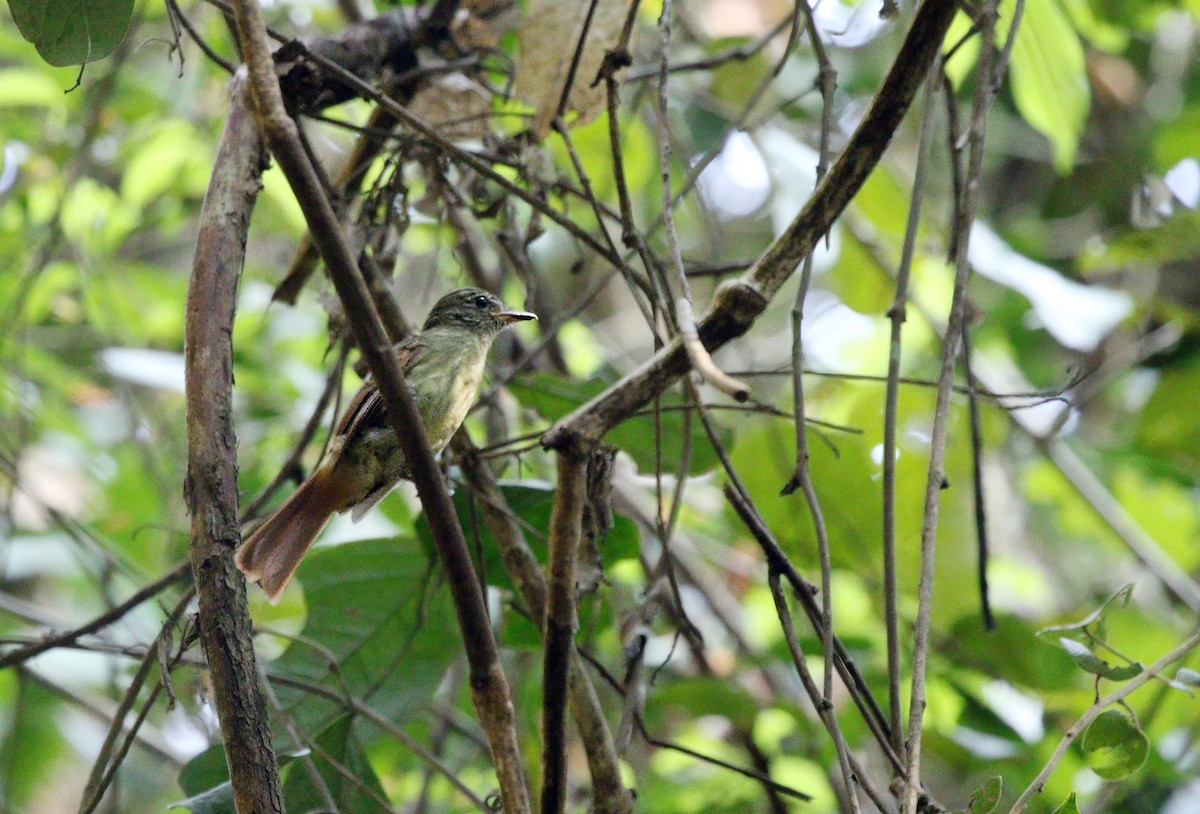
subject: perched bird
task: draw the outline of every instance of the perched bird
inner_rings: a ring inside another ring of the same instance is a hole
[[[258,581],[272,603],[277,602],[301,559],[334,514],[349,511],[356,522],[410,472],[376,383],[369,376],[348,406],[334,432],[329,456],[287,500],[248,537],[236,552],[236,563],[249,579]],[[497,335],[513,322],[536,319],[533,313],[508,309],[500,299],[479,289],[465,288],[446,295],[433,307],[420,332],[394,348],[435,453],[442,451],[464,420],[475,398],[490,346]]]

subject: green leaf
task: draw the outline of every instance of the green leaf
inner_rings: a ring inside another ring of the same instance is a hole
[[[1150,748],[1149,740],[1141,730],[1133,716],[1122,710],[1113,708],[1103,711],[1089,726],[1082,739],[1081,748],[1091,769],[1104,780],[1119,780],[1138,770],[1146,762]]]
[[[372,790],[380,797],[387,799],[378,777],[370,765],[355,733],[353,716],[348,715],[340,718],[322,732],[316,739],[317,749],[313,750],[312,759],[321,778],[340,811],[370,814],[389,811],[376,798],[338,771],[330,761],[335,761],[350,771],[367,788]],[[303,766],[294,761],[285,779],[283,788],[287,811],[324,811],[326,803]]]
[[[1133,267],[1156,267],[1179,261],[1187,261],[1200,255],[1200,211],[1182,210],[1160,225],[1150,228],[1125,230],[1117,233],[1097,250],[1083,253],[1079,262],[1081,270],[1087,273],[1109,272]]]
[[[670,720],[668,712],[671,708],[681,708],[693,716],[718,715],[726,718],[736,726],[744,730],[750,730],[758,710],[758,704],[750,693],[736,683],[709,677],[678,679],[655,689],[648,704],[647,714],[654,729],[661,721]]]
[[[58,66],[77,65],[101,59],[110,54],[124,38],[129,26],[134,6],[133,0],[9,0],[10,11],[23,37],[34,45],[44,60],[51,65]]]
[[[223,783],[229,783],[226,759],[223,745],[218,743],[190,759],[179,772],[178,783],[185,794],[194,797]]]
[[[1003,787],[1002,777],[996,776],[986,781],[973,793],[968,807],[970,814],[990,814],[995,809],[999,802]]]
[[[1111,666],[1103,659],[1093,654],[1087,646],[1074,640],[1066,638],[1060,638],[1059,643],[1079,666],[1087,672],[1099,675],[1104,674]]]
[[[0,71],[0,108],[36,107],[59,111],[65,109],[66,105],[63,90],[44,70],[11,68]]]
[[[1054,165],[1060,174],[1066,174],[1074,165],[1080,137],[1087,117],[1090,100],[1083,48],[1078,34],[1057,3],[1045,1],[1026,4],[1023,18],[1013,46],[1010,69],[1010,82],[1015,106],[1027,123],[1040,132],[1052,143]]]
[[[1060,174],[1065,174],[1073,167],[1081,134],[1087,118],[1090,98],[1083,47],[1077,30],[1055,0],[1026,4],[1012,51],[1009,72],[1009,83],[1016,108],[1026,122],[1049,140],[1053,151],[1053,164]],[[978,60],[979,38],[975,35],[964,41],[946,65],[946,72],[956,89],[960,86]],[[1003,0],[999,7],[995,35],[998,48],[1007,39],[1015,8],[1015,0]],[[971,31],[971,21],[961,11],[956,17],[944,41],[944,50],[949,50]]]
[[[576,409],[607,388],[616,379],[611,376],[594,378],[582,383],[567,380],[557,375],[543,374],[526,378],[510,384],[509,388],[522,404],[535,410],[546,420],[555,421]],[[643,472],[653,472],[655,468],[654,417],[650,414],[642,414],[622,422],[604,438],[631,456]],[[683,447],[684,427],[683,413],[677,409],[683,402],[677,394],[667,394],[660,399],[664,409],[661,414],[662,459],[666,468],[674,467],[680,459]],[[719,461],[712,449],[700,421],[693,417],[691,424],[691,455],[689,473],[695,475],[702,474],[718,465]],[[722,430],[723,440],[728,443],[731,434]],[[647,405],[646,412],[652,411],[652,405]]]
[[[1073,790],[1067,798],[1052,814],[1080,814],[1076,800],[1076,794]]]
[[[1085,645],[1077,641],[1064,637],[1059,639],[1059,643],[1071,656],[1081,668],[1090,673],[1115,681],[1124,681],[1135,677],[1143,672],[1144,668],[1138,661],[1127,665],[1115,666],[1097,656]]]
[[[520,481],[501,481],[500,487],[509,507],[521,522],[528,545],[539,562],[544,564],[547,560],[547,535],[555,494],[554,488],[544,481],[524,480]],[[471,507],[471,494],[469,488],[458,488],[453,495],[453,501],[470,548],[482,549],[484,578],[489,585],[510,590],[514,588],[506,569],[497,542],[482,520],[478,507]],[[614,515],[613,527],[605,539],[596,541],[605,568],[621,560],[636,558],[640,551],[640,535],[635,524],[625,516]],[[433,551],[433,539],[423,514],[415,523],[415,531],[426,550]]]
[[[376,800],[334,768],[329,759],[336,761],[349,770],[365,785],[386,799],[380,781],[368,761],[353,726],[353,716],[342,715],[314,738],[319,749],[312,750],[311,758],[331,795],[341,811],[370,814],[387,810]],[[219,743],[193,758],[180,771],[178,781],[188,798],[172,804],[170,808],[185,808],[196,814],[235,814],[232,790],[228,776],[224,748]],[[296,764],[296,755],[279,753],[280,770],[284,772],[283,790],[287,811],[322,811],[325,804],[304,767]]]
[[[1078,621],[1066,624],[1049,626],[1039,629],[1036,635],[1041,636],[1055,633],[1081,631],[1086,629],[1093,625],[1097,625],[1097,632],[1102,634],[1105,620],[1111,610],[1127,607],[1130,601],[1134,583],[1128,583],[1103,602],[1097,609]]]
[[[1144,672],[1144,668],[1142,664],[1138,662],[1134,662],[1127,665],[1111,667],[1103,676],[1112,681],[1124,681],[1129,680],[1139,675]]]
[[[217,785],[184,800],[173,803],[167,807],[171,809],[185,808],[193,814],[236,814],[233,797],[231,782],[227,780]]]
[[[402,720],[428,701],[461,648],[447,591],[434,589],[435,564],[414,537],[402,537],[357,542],[317,549],[305,558],[296,575],[304,587],[309,614],[301,636],[269,667],[271,674],[316,683],[339,696],[348,692],[394,720]],[[319,732],[343,714],[344,705],[286,684],[277,688],[281,703],[302,729]]]

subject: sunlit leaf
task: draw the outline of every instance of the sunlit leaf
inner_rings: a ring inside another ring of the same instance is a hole
[[[1054,810],[1053,814],[1080,814],[1076,801],[1076,796],[1075,792],[1071,792],[1067,798],[1059,807]]]

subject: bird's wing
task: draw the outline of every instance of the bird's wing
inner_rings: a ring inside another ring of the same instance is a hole
[[[334,431],[335,438],[344,446],[346,442],[364,429],[380,428],[387,425],[389,419],[381,394],[373,376],[368,376],[359,390],[352,399]],[[426,353],[426,347],[419,335],[414,335],[395,346],[394,352],[403,371],[407,374]]]

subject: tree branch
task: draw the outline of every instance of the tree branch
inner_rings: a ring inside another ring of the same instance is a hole
[[[183,563],[158,579],[139,590],[127,599],[83,625],[65,632],[48,636],[40,641],[10,652],[0,658],[0,670],[23,662],[53,648],[71,644],[83,636],[92,634],[117,622],[133,609],[181,579],[190,574],[190,563]]]
[[[300,142],[295,122],[287,115],[275,76],[266,29],[254,0],[235,2],[235,14],[261,126],[274,156],[293,188],[366,361],[379,386],[387,410],[412,473],[451,590],[469,664],[472,700],[492,750],[505,811],[514,814],[530,810],[512,703],[483,596],[461,528],[434,457],[410,387],[405,380],[355,258],[341,230],[340,223]]]
[[[187,500],[191,518],[190,558],[199,601],[200,636],[209,664],[236,808],[243,812],[283,812],[283,800],[264,699],[259,686],[244,581],[234,564],[232,554],[240,540],[237,504],[236,440],[232,422],[232,330],[237,284],[242,266],[250,216],[259,188],[264,155],[242,77],[233,79],[228,117],[203,207],[192,276],[189,284],[185,332],[185,356],[188,444]]]
[[[1162,670],[1184,657],[1200,644],[1200,630],[1191,634],[1187,639],[1137,676],[1108,695],[1096,700],[1080,719],[1065,732],[1051,757],[1041,771],[1014,803],[1008,814],[1021,814],[1033,796],[1041,792],[1045,783],[1065,754],[1070,745],[1095,719],[1107,707],[1121,702],[1132,693],[1160,674]]]
[[[710,311],[697,327],[702,343],[711,352],[746,332],[860,188],[878,162],[908,108],[935,57],[958,4],[955,0],[924,0],[888,74],[848,145],[797,217],[742,277],[718,288]],[[633,412],[672,385],[688,368],[688,354],[678,336],[647,362],[601,394],[556,423],[543,437],[543,445],[551,449],[586,449]]]
[[[540,567],[528,545],[517,518],[507,504],[494,474],[461,430],[452,442],[472,490],[480,502],[483,521],[495,539],[506,569],[532,619],[544,619],[547,589]],[[633,810],[633,797],[623,784],[615,743],[593,684],[583,666],[578,650],[572,647],[570,657],[567,692],[573,715],[586,753],[593,786],[593,803],[596,814],[630,814]]]
[[[543,814],[562,814],[566,804],[567,776],[566,711],[569,658],[573,649],[576,624],[575,591],[575,564],[579,543],[586,482],[586,458],[565,453],[557,455],[557,487],[549,530],[547,571],[548,579],[544,625],[545,651],[543,665],[543,776],[541,803]]]

